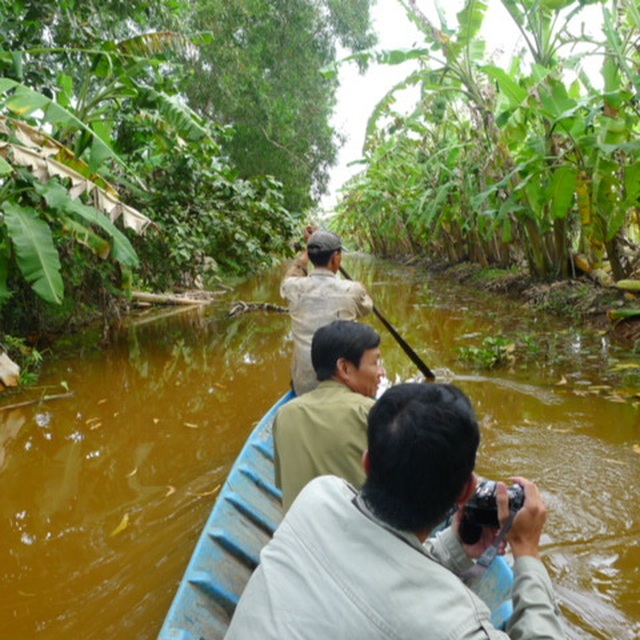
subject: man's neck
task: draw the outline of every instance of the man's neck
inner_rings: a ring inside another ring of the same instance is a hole
[[[337,269],[333,269],[330,265],[319,265],[315,266],[314,264],[314,270],[327,271],[329,271],[334,274],[337,273]]]
[[[354,500],[354,504],[358,507],[361,512],[375,522],[380,526],[389,531],[409,544],[419,549],[424,552],[420,547],[427,539],[431,533],[431,529],[424,531],[417,532],[400,530],[390,525],[380,518],[376,516],[366,502],[361,491]],[[417,538],[418,543],[415,542]]]

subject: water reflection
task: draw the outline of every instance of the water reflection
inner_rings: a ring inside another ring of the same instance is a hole
[[[133,318],[115,346],[103,352],[90,343],[74,346],[73,355],[48,363],[42,383],[59,392],[62,382],[74,396],[0,413],[1,575],[0,621],[6,638],[154,638],[224,477],[251,428],[287,386],[290,346],[288,316],[260,311],[228,319],[227,311],[236,300],[278,302],[278,270],[254,280],[207,309],[164,311],[161,321],[149,315]],[[366,283],[383,313],[442,380],[455,382],[472,396],[484,429],[478,470],[488,477],[504,479],[517,472],[540,483],[551,512],[545,540],[545,559],[556,584],[571,637],[631,639],[640,636],[639,513],[638,454],[633,448],[640,440],[636,356],[616,347],[600,332],[576,328],[567,322],[535,315],[511,301],[427,277],[414,270],[349,256],[348,272]],[[475,371],[457,359],[457,347],[480,343],[485,336],[528,337],[528,347],[508,369],[488,373]],[[383,336],[384,365],[392,381],[415,377],[415,368],[374,317],[369,321]]]

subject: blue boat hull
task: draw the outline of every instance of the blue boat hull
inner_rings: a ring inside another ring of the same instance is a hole
[[[281,494],[274,483],[274,459],[272,425],[277,410],[295,395],[290,391],[273,406],[254,429],[235,462],[198,541],[186,571],[158,636],[159,640],[217,640],[223,638],[241,594],[251,574],[258,564],[260,551],[270,539],[282,516],[280,499]],[[513,576],[510,566],[500,556],[492,564],[474,590],[491,608],[493,625],[503,628],[511,615],[512,607],[510,598]]]

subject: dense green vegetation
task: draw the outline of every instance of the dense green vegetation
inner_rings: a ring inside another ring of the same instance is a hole
[[[243,176],[272,175],[282,182],[285,206],[292,211],[306,211],[326,189],[328,168],[335,162],[338,141],[329,123],[335,101],[336,80],[321,76],[318,71],[335,61],[337,43],[347,50],[357,51],[369,48],[375,41],[369,26],[369,0],[330,0],[323,2],[300,0],[219,0],[202,3],[196,16],[197,28],[212,34],[211,42],[202,48],[187,88],[190,105],[209,119],[233,126],[235,134],[222,144]]]
[[[369,0],[338,2],[233,0],[153,0],[145,2],[114,0],[55,0],[11,2],[0,0],[0,330],[4,333],[37,336],[99,313],[108,325],[117,319],[123,292],[134,286],[164,290],[258,269],[289,250],[289,243],[306,211],[325,188],[327,170],[335,158],[337,142],[328,122],[334,104],[336,83],[318,72],[335,60],[338,43],[354,52],[373,43],[369,21]]]
[[[637,266],[638,209],[640,194],[640,85],[638,39],[640,35],[640,11],[635,0],[501,0],[522,36],[523,48],[507,68],[500,68],[486,51],[480,33],[488,4],[480,0],[468,0],[451,27],[442,12],[438,27],[421,12],[414,0],[399,0],[424,37],[424,44],[411,50],[360,54],[356,60],[371,59],[394,65],[411,59],[419,64],[380,104],[370,120],[365,153],[367,169],[353,178],[343,192],[337,230],[359,237],[360,244],[376,253],[390,256],[411,253],[451,262],[471,260],[490,265],[526,264],[533,277],[554,278],[570,275],[579,258],[581,267],[590,272],[606,267],[615,280],[632,276]],[[420,99],[408,117],[392,111],[394,92],[407,86],[418,86]],[[584,21],[584,11],[591,11],[588,26],[600,23],[603,29],[590,35]]]

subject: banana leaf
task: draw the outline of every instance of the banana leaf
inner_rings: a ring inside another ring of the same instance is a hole
[[[91,224],[95,224],[108,234],[112,242],[113,258],[127,266],[132,267],[138,265],[138,259],[135,251],[126,237],[111,221],[108,217],[94,207],[86,205],[78,200],[72,200],[67,191],[62,185],[51,181],[45,184],[36,184],[35,189],[45,200],[50,207],[68,214],[72,214]]]
[[[46,301],[55,304],[61,304],[64,293],[64,287],[60,271],[61,267],[58,253],[54,245],[51,230],[45,221],[41,219],[35,209],[21,206],[11,202],[3,202],[2,207],[8,232],[16,252],[16,260],[19,268],[24,277],[38,295]]]

